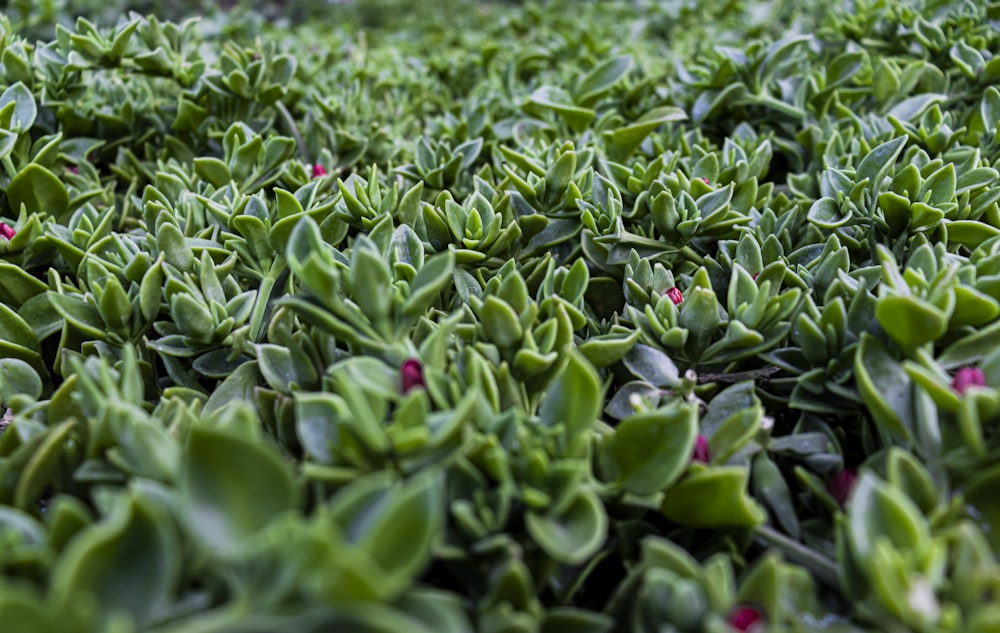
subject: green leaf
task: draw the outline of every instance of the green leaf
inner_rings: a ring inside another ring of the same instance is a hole
[[[490,295],[484,300],[480,315],[482,327],[487,338],[503,350],[511,350],[520,346],[523,335],[523,330],[516,312],[508,303],[497,297]]]
[[[967,335],[948,346],[937,358],[937,362],[945,369],[952,369],[965,365],[978,363],[986,353],[1000,346],[1000,322],[995,322]]]
[[[887,295],[879,299],[876,308],[876,317],[882,328],[905,352],[909,353],[924,344],[936,340],[945,334],[948,328],[948,317],[933,305],[923,300],[910,296]]]
[[[720,108],[724,109],[729,104],[739,102],[747,96],[748,88],[744,82],[733,81],[720,90],[708,90],[701,92],[691,109],[691,117],[697,124],[709,119]]]
[[[62,551],[71,540],[93,521],[90,511],[86,504],[77,497],[66,495],[57,495],[50,503],[46,517],[46,522],[48,529],[48,543],[57,551]]]
[[[981,326],[993,322],[1000,313],[1000,303],[996,299],[969,286],[957,284],[954,288],[955,298],[955,306],[949,324],[949,328],[966,325]]]
[[[614,630],[615,622],[614,618],[609,615],[581,608],[567,607],[556,607],[547,610],[544,619],[541,624],[540,633],[610,633]]]
[[[734,527],[749,527],[762,523],[766,518],[766,514],[746,493],[747,472],[745,468],[736,466],[723,466],[695,471],[665,493],[661,506],[662,513],[671,521],[685,526],[711,528]]]
[[[166,262],[183,271],[191,270],[194,264],[194,255],[183,234],[173,223],[164,223],[157,229],[156,238],[157,248],[161,251]]]
[[[401,489],[394,486],[390,497],[383,506],[383,515],[380,521],[372,523],[370,514],[365,514],[365,533],[359,542],[386,572],[411,580],[428,565],[434,547],[440,539],[444,523],[444,481],[439,472],[425,471],[408,481]]]
[[[0,128],[0,160],[8,158],[15,149],[18,139],[18,135],[12,132]]]
[[[832,197],[823,197],[815,201],[811,206],[808,212],[807,217],[809,221],[823,229],[834,229],[846,225],[851,219],[851,214],[842,212],[841,207]]]
[[[151,322],[159,313],[161,305],[163,278],[162,266],[163,258],[161,257],[144,273],[140,284],[139,303],[140,311],[144,319]]]
[[[957,178],[955,194],[962,195],[963,193],[975,191],[995,183],[1000,177],[1000,172],[995,169],[982,167],[963,171]]]
[[[703,434],[710,437],[716,433],[726,422],[742,412],[749,409],[760,408],[760,402],[755,393],[755,383],[749,380],[737,383],[728,387],[714,396],[709,404],[708,411],[702,419],[700,425]]]
[[[53,479],[58,471],[61,462],[65,459],[66,445],[70,441],[69,434],[78,423],[72,419],[66,421],[51,429],[34,452],[19,477],[15,491],[14,506],[29,511],[45,490],[57,484]],[[4,375],[6,369],[0,364],[0,375]]]
[[[570,504],[559,514],[542,514],[529,511],[525,516],[525,525],[531,538],[553,559],[563,564],[578,565],[583,563],[597,552],[603,544],[607,536],[608,518],[603,505],[595,494],[589,490],[579,490]]]
[[[434,303],[442,291],[450,285],[455,263],[455,257],[453,252],[449,251],[429,258],[419,270],[410,285],[410,294],[403,306],[403,312],[407,315],[412,316],[423,315]]]
[[[881,186],[881,180],[894,166],[896,160],[906,143],[907,137],[901,136],[885,142],[871,150],[858,165],[855,175],[855,182],[859,183],[868,178],[868,188],[874,190]]]
[[[344,436],[342,429],[344,425],[341,420],[347,413],[347,406],[337,395],[326,393],[309,393],[302,392],[294,394],[296,427],[300,443],[309,457],[323,464],[334,464],[334,450],[344,451],[349,450],[357,441]]]
[[[0,260],[0,277],[3,281],[0,285],[0,302],[17,310],[31,298],[46,291],[48,286],[43,282],[24,271],[21,267],[6,261]]]
[[[605,133],[605,137],[613,148],[618,158],[625,158],[632,154],[650,134],[661,125],[670,122],[686,120],[688,115],[681,109],[674,106],[662,106],[650,110],[634,122],[610,132]]]
[[[9,630],[16,631],[30,631],[34,633],[55,633],[65,630],[63,624],[58,622],[58,616],[54,615],[50,606],[26,586],[14,586],[5,586],[4,592],[0,597],[0,619]]]
[[[956,191],[956,171],[953,163],[949,163],[925,179],[918,192],[918,199],[934,207],[940,208],[945,204],[954,202]]]
[[[108,458],[112,463],[123,471],[137,476],[160,481],[173,483],[177,477],[180,460],[180,447],[158,420],[151,420],[135,405],[122,402],[109,404],[109,418],[112,422],[110,430],[117,445],[108,451]]]
[[[311,361],[300,353],[296,353],[292,350],[278,345],[264,344],[256,346],[259,370],[264,379],[273,389],[285,394],[291,394],[304,388],[311,388],[318,379],[316,370]]]
[[[909,438],[912,426],[912,382],[901,363],[890,354],[886,346],[867,333],[863,333],[855,359],[855,370],[859,392],[875,422],[898,437]]]
[[[919,508],[925,514],[931,514],[937,506],[939,494],[929,473],[913,454],[894,446],[888,453],[886,470],[888,481],[894,486],[905,493]]]
[[[537,375],[549,368],[558,360],[558,352],[551,352],[546,354],[542,354],[526,348],[521,348],[515,353],[512,365],[513,370],[516,377],[523,380]]]
[[[583,78],[577,90],[576,104],[583,106],[588,106],[612,89],[626,75],[632,66],[632,56],[622,56],[617,58],[610,59],[598,65]]]
[[[112,276],[108,278],[98,307],[102,318],[107,325],[114,329],[121,329],[127,327],[132,318],[132,308],[127,294],[117,278]]]
[[[208,182],[217,188],[225,187],[232,179],[229,168],[225,162],[213,157],[199,157],[194,159],[193,163],[195,171],[200,178]],[[182,118],[183,112],[178,112],[178,123]],[[181,104],[189,103],[182,100]]]
[[[553,205],[560,202],[568,187],[573,181],[573,177],[576,171],[576,152],[571,149],[562,153],[549,168],[545,175],[545,194],[541,202],[547,205]]]
[[[596,112],[588,108],[573,105],[567,95],[563,94],[562,91],[549,86],[543,86],[529,96],[529,103],[556,112],[569,126],[574,132],[581,132],[586,129],[596,116]]]
[[[901,121],[912,121],[923,113],[927,108],[936,103],[946,102],[948,95],[933,93],[925,93],[911,96],[900,101],[893,106],[886,115],[887,118],[891,116]],[[906,137],[900,137],[888,142],[895,142]],[[858,176],[857,181],[863,179]]]
[[[761,500],[768,509],[778,525],[791,537],[798,541],[800,534],[800,526],[791,491],[776,463],[763,451],[754,458],[751,473],[751,486],[755,497]]]
[[[184,453],[180,488],[183,513],[192,535],[205,546],[223,553],[235,553],[252,536],[281,514],[298,508],[297,487],[286,464],[276,450],[256,438],[240,436],[228,431],[200,425],[191,427]]]
[[[209,307],[187,292],[173,295],[170,302],[170,312],[173,319],[180,331],[197,343],[206,344],[211,343],[215,336],[215,322]]]
[[[576,351],[570,353],[568,362],[563,370],[546,392],[541,404],[538,415],[542,423],[550,428],[560,424],[565,425],[567,437],[573,438],[591,429],[599,417],[603,400],[603,390],[595,369]]]
[[[137,626],[144,628],[153,622],[171,603],[179,581],[182,559],[180,545],[170,519],[159,504],[139,493],[134,493],[117,505],[109,518],[84,530],[70,542],[52,574],[52,595],[56,604],[65,609],[76,600],[90,596],[95,597],[105,619],[119,609],[132,616]]]
[[[663,351],[638,343],[623,359],[625,365],[633,375],[652,385],[659,387],[674,387],[680,385],[679,371],[673,361]]]
[[[903,494],[870,472],[864,471],[854,487],[848,509],[848,528],[853,555],[863,564],[871,560],[876,542],[885,539],[897,550],[919,555],[927,551],[930,539],[929,529],[926,521],[912,501]],[[869,573],[872,577],[878,572],[869,568]]]
[[[48,296],[53,306],[60,315],[65,319],[67,324],[77,327],[83,334],[98,340],[107,340],[107,335],[105,326],[97,309],[82,297],[77,295],[64,295],[49,291]]]
[[[685,346],[685,350],[691,358],[700,359],[714,337],[721,319],[719,312],[719,305],[717,297],[711,289],[698,286],[691,286],[688,290],[679,311],[678,323],[680,327],[688,330],[688,338]]]
[[[826,83],[826,90],[847,82],[854,76],[863,65],[868,56],[862,51],[853,51],[839,54],[832,60],[827,68]]]
[[[736,598],[738,603],[754,605],[773,618],[779,611],[780,607],[786,596],[782,595],[784,589],[782,579],[781,559],[777,553],[772,551],[759,558],[740,580],[739,587]]]
[[[41,347],[38,338],[25,320],[20,315],[5,304],[0,302],[0,339],[30,350],[40,353]]]
[[[626,355],[634,349],[635,345],[641,334],[640,330],[634,330],[630,332],[611,332],[607,334],[594,336],[588,338],[577,347],[578,351],[592,364],[599,369],[608,367],[623,359]]]
[[[27,132],[33,126],[37,113],[37,108],[33,93],[20,81],[6,88],[0,98],[0,112],[4,111],[8,104],[14,104],[9,121],[0,121],[0,127],[15,133]]]
[[[650,495],[668,488],[688,468],[698,431],[696,409],[689,405],[674,405],[667,408],[628,417],[619,423],[613,436],[604,439],[601,455],[606,455],[617,484],[626,490],[638,495]]]
[[[242,364],[236,369],[221,383],[217,385],[204,405],[203,412],[207,414],[223,408],[232,403],[241,402],[254,402],[254,391],[258,384],[260,376],[256,363],[248,362]]]
[[[32,163],[17,173],[7,186],[7,196],[12,210],[16,213],[23,205],[29,213],[44,213],[58,218],[67,210],[69,203],[69,195],[65,186],[58,177],[41,165]]]
[[[711,459],[712,463],[724,463],[733,455],[746,445],[758,432],[764,413],[757,398],[753,394],[753,382],[749,389],[752,405],[735,412],[730,415],[710,433],[709,442]],[[708,425],[704,424],[704,431],[708,432]]]
[[[955,220],[946,223],[948,244],[957,244],[974,249],[984,242],[1000,234],[1000,229],[980,221],[970,220]]]
[[[377,323],[388,314],[392,299],[392,278],[388,266],[385,261],[370,249],[355,247],[351,257],[351,280],[353,292],[352,296],[361,310],[373,323]]]

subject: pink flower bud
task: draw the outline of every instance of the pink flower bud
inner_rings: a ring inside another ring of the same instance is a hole
[[[10,226],[5,223],[0,222],[0,237],[10,240],[16,235],[16,231]]]
[[[984,372],[979,367],[963,367],[958,370],[955,375],[951,384],[952,389],[958,393],[963,395],[971,386],[982,387],[986,385]]]
[[[312,169],[312,173],[314,178],[318,178],[323,177],[327,175],[327,171],[322,165],[317,163],[318,164],[313,165]]]
[[[763,628],[764,619],[760,611],[755,607],[748,605],[739,605],[730,614],[728,620],[729,625],[736,631],[747,632],[758,630]]]
[[[709,185],[710,183],[709,179],[705,177],[703,177],[702,180],[706,185]]]
[[[830,492],[833,497],[841,507],[845,506],[855,485],[858,474],[857,469],[845,469],[835,475],[829,487]]]
[[[699,462],[707,464],[710,460],[709,445],[708,440],[703,435],[699,434],[696,439],[695,447],[694,448],[691,459],[695,462]]]
[[[680,290],[675,287],[673,287],[666,291],[666,295],[675,305],[680,304],[683,300],[683,296]]]
[[[75,175],[78,174],[78,167],[74,165],[69,165],[71,166],[67,166],[67,171],[70,173]]]
[[[422,365],[418,359],[412,358],[403,362],[401,369],[401,374],[402,392],[405,393],[416,387],[426,388],[426,385],[424,381]]]

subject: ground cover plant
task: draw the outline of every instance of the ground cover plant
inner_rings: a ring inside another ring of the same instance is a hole
[[[0,624],[5,632],[600,632],[857,631],[986,633],[1000,630],[1000,89],[1000,6],[997,2],[685,0],[661,2],[387,2],[196,4],[13,0],[0,18],[0,450]]]

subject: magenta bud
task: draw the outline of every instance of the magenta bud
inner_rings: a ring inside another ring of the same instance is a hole
[[[963,367],[958,370],[955,375],[951,384],[952,389],[958,393],[963,395],[971,386],[982,387],[986,385],[984,372],[979,367]]]
[[[755,607],[748,605],[739,605],[730,614],[728,620],[729,625],[736,631],[745,632],[749,632],[757,630],[763,627],[764,619],[760,611]]]
[[[318,164],[313,165],[312,170],[312,174],[314,178],[318,178],[323,177],[327,175],[327,171],[322,165],[317,163]]]
[[[696,439],[695,446],[691,457],[692,461],[708,464],[710,460],[709,445],[708,440],[703,435],[699,434]]]
[[[5,223],[0,222],[0,236],[8,240],[12,239],[16,235],[16,231],[10,226]]]
[[[857,469],[845,469],[835,475],[829,487],[830,492],[833,497],[841,507],[845,506],[855,485],[858,474]]]
[[[675,305],[680,304],[683,300],[683,296],[680,290],[675,287],[673,287],[666,291],[666,295]]]
[[[426,385],[424,381],[422,364],[418,359],[412,358],[403,362],[401,369],[401,374],[402,392],[405,393],[416,387],[426,388]]]

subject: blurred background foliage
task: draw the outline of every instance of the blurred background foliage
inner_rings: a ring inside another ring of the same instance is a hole
[[[69,25],[82,16],[101,26],[111,26],[131,12],[156,16],[163,20],[180,21],[194,17],[207,19],[207,26],[216,25],[230,37],[255,37],[267,25],[279,28],[302,25],[320,19],[328,25],[351,25],[362,28],[394,30],[419,24],[421,29],[427,26],[429,16],[447,18],[452,28],[471,12],[488,12],[508,6],[524,4],[519,0],[438,0],[431,2],[419,0],[265,0],[258,2],[237,0],[12,0],[7,11],[16,28],[22,35],[44,39],[50,37],[56,24]],[[221,26],[220,21],[234,25],[235,31]]]

